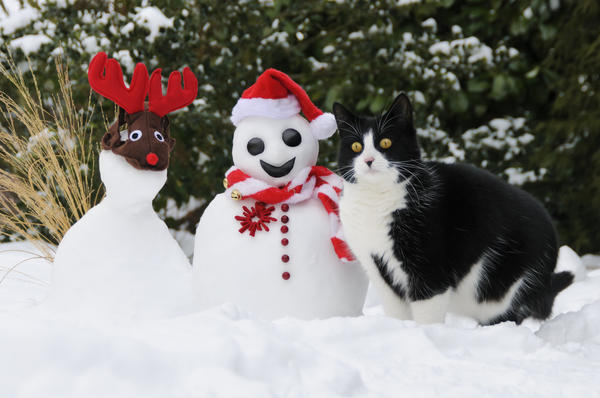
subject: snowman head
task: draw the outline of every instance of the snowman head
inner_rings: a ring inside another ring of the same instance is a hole
[[[282,186],[292,180],[300,170],[315,165],[318,157],[318,140],[331,136],[336,130],[335,118],[332,114],[324,113],[313,104],[304,90],[287,75],[274,69],[269,69],[260,75],[255,84],[246,90],[233,109],[231,119],[236,128],[233,142],[232,155],[235,166],[250,176],[264,181],[273,186]],[[301,111],[305,117],[300,116]]]
[[[239,123],[234,134],[232,153],[234,165],[250,176],[264,181],[273,186],[282,186],[291,181],[300,170],[315,165],[317,160],[319,147],[317,139],[312,135],[309,123],[302,116],[296,115],[288,118],[279,119],[256,116],[246,118]]]

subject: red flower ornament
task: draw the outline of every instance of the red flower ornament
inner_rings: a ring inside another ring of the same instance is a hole
[[[239,231],[242,235],[245,231],[249,231],[250,235],[254,238],[256,231],[269,231],[267,224],[273,221],[277,221],[277,219],[270,216],[275,207],[273,206],[267,208],[263,202],[257,202],[250,209],[246,206],[243,206],[243,216],[235,216],[236,220],[240,221],[241,227]]]

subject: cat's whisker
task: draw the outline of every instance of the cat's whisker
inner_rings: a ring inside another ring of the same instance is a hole
[[[337,173],[341,172],[346,169],[351,169],[354,167],[350,166],[343,166],[339,167],[331,170],[336,173]]]

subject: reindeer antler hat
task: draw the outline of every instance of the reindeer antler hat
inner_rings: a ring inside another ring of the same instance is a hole
[[[144,110],[145,97],[149,94],[149,110],[157,115],[162,117],[171,112],[191,104],[197,95],[198,87],[197,79],[189,67],[185,67],[183,71],[184,88],[181,87],[181,74],[178,70],[171,73],[168,81],[167,94],[163,96],[161,78],[161,68],[156,69],[149,79],[146,66],[140,62],[136,65],[131,83],[129,88],[125,87],[122,70],[118,62],[114,59],[109,59],[104,52],[99,52],[90,63],[88,73],[88,79],[91,86],[97,93],[109,99],[124,109],[127,113],[132,114]]]
[[[146,66],[140,62],[136,65],[129,88],[125,86],[122,70],[116,59],[109,59],[104,52],[100,52],[91,60],[88,71],[88,80],[93,90],[112,101],[122,109],[117,120],[102,139],[103,149],[111,150],[117,154],[125,157],[130,164],[139,169],[164,170],[168,166],[169,154],[174,145],[174,139],[170,137],[169,128],[168,113],[191,104],[196,97],[198,89],[197,79],[187,66],[183,71],[183,79],[184,87],[182,87],[182,74],[177,71],[171,73],[168,80],[167,94],[163,96],[161,69],[156,69],[149,78]],[[127,124],[128,131],[119,131],[120,126]],[[149,102],[147,108],[145,100],[148,95]]]

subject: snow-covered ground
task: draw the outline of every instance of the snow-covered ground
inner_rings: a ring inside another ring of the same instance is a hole
[[[284,319],[273,322],[263,321],[239,308],[229,305],[172,319],[111,322],[99,319],[86,321],[66,317],[37,305],[43,301],[51,278],[52,265],[40,259],[24,261],[0,282],[0,397],[148,397],[375,397],[600,397],[600,262],[598,257],[585,257],[586,273],[580,271],[577,282],[558,296],[553,319],[541,324],[529,320],[522,326],[506,323],[482,328],[470,320],[449,316],[443,325],[420,326],[410,321],[400,321],[384,317],[372,296],[365,316],[311,321]],[[10,267],[31,257],[29,244],[0,244],[0,280]],[[560,266],[572,269],[583,263],[571,250],[562,248]]]

